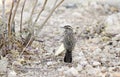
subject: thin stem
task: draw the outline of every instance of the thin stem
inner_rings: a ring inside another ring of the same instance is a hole
[[[57,7],[61,5],[60,4],[65,0],[61,0],[55,7],[54,6],[50,13],[46,18],[42,24],[38,27],[37,34],[38,35],[41,30],[44,26],[45,24],[51,16]]]
[[[31,37],[27,44],[23,49],[22,52],[21,52],[19,57],[21,57],[25,50],[29,45],[31,42],[33,38],[32,35]]]
[[[30,32],[32,35],[33,37],[34,35],[34,27],[32,27],[32,20],[33,14],[37,4],[38,0],[35,0],[35,4],[34,5],[29,19],[28,24],[30,31]]]
[[[34,5],[31,13],[30,16],[28,23],[28,25],[29,27],[32,19],[32,18],[35,8],[37,4],[38,0],[35,0],[35,4]]]
[[[9,16],[8,21],[8,36],[9,40],[11,36],[11,27],[10,23],[12,14],[12,12],[14,5],[14,1],[12,1],[12,6],[11,7]]]
[[[34,26],[39,18],[41,14],[45,8],[46,4],[48,0],[45,0],[42,8],[37,16],[37,17],[34,22],[33,25]]]
[[[27,0],[24,0],[22,8],[21,15],[20,26],[20,33],[23,33],[22,32],[22,24],[23,16],[23,12],[26,1]],[[21,35],[22,34],[20,34],[20,35]]]
[[[40,26],[38,29],[37,34],[37,36],[47,21],[53,13],[58,6],[60,6],[60,4],[65,0],[61,0],[55,7],[54,6],[52,10],[45,20]],[[20,58],[27,47],[28,47],[31,42],[34,38],[34,36],[31,36],[31,37],[29,41],[25,47],[25,49],[24,47],[22,51],[20,55]]]
[[[18,0],[14,11],[13,14],[12,19],[10,25],[12,25],[14,20],[14,18],[16,14],[16,13],[20,0]],[[13,1],[14,1],[15,0],[13,0]]]
[[[4,31],[6,29],[5,22],[5,0],[2,0],[3,7],[2,10],[2,17],[3,21]]]

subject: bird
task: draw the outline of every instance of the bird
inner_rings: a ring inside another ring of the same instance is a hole
[[[65,29],[64,34],[63,42],[64,46],[66,53],[65,51],[64,62],[67,63],[72,63],[72,52],[75,46],[75,36],[74,38],[73,28],[69,25],[65,25],[63,28]]]

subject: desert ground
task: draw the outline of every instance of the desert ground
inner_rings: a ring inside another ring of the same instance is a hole
[[[108,0],[84,0],[78,1],[80,0],[73,1],[67,0],[61,4],[54,12],[50,18],[46,23],[42,29],[36,39],[41,41],[34,41],[30,47],[26,48],[26,53],[22,55],[22,58],[18,58],[20,51],[19,53],[16,49],[10,50],[12,57],[8,57],[8,56],[0,58],[0,76],[3,77],[57,77],[120,77],[120,11],[120,7],[118,3],[120,3],[120,0],[114,0],[116,1]],[[65,63],[63,60],[65,52],[65,51],[61,52],[60,54],[56,55],[55,54],[61,45],[62,44],[64,29],[60,27],[62,27],[66,25],[71,25],[74,31],[74,33],[76,40],[76,44],[74,49],[72,52],[73,62],[71,63]],[[27,27],[28,22],[30,15],[31,9],[33,6],[34,0],[30,0],[30,1],[27,0],[23,14],[23,27]],[[52,7],[53,2],[49,2],[49,3],[45,9],[41,16],[37,22],[34,29],[37,30],[38,26],[42,23],[49,13]],[[18,8],[15,18],[15,22],[16,36],[19,35],[19,29],[20,19],[21,7],[23,3],[23,0],[22,0]],[[39,1],[33,14],[33,21],[37,15],[42,4],[42,3],[43,2]],[[9,14],[11,3],[6,1],[6,15],[10,15]],[[0,5],[0,9],[2,9],[2,5]],[[0,10],[1,13],[3,11],[1,10]]]

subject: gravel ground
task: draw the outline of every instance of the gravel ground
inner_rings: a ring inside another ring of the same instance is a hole
[[[63,4],[56,10],[52,16],[48,21],[39,35],[39,40],[40,40],[44,41],[41,43],[34,41],[32,47],[35,49],[30,51],[36,52],[34,54],[30,55],[27,56],[32,56],[31,60],[27,60],[26,63],[20,64],[16,62],[12,65],[12,69],[10,66],[8,69],[8,77],[120,77],[120,25],[120,21],[119,23],[120,17],[119,8],[120,7],[111,5],[108,0],[103,2],[97,1],[89,1],[85,0],[85,2],[73,3],[67,3]],[[57,56],[54,55],[56,50],[58,49],[62,42],[63,36],[63,32],[64,30],[60,27],[62,27],[67,24],[68,24],[72,26],[74,30],[77,41],[75,48],[73,52],[73,62],[70,64],[64,63],[63,60],[64,56],[64,52]],[[49,13],[49,9],[46,9],[46,10],[40,19],[37,23],[37,25],[45,18],[47,13]],[[26,9],[24,13],[24,15],[25,15],[23,19],[24,23],[27,21],[25,20],[29,18],[28,13],[30,12]],[[19,23],[19,12],[16,17],[16,24]],[[36,16],[37,11],[36,9],[36,13],[33,15]]]

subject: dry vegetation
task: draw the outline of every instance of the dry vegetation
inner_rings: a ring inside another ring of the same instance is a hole
[[[27,1],[25,0],[13,0],[9,2],[11,2],[10,5],[11,8],[6,7],[9,9],[10,9],[8,15],[6,15],[6,11],[5,2],[6,4],[5,0],[2,0],[2,12],[0,22],[1,20],[0,27],[0,39],[1,61],[4,60],[3,62],[6,61],[5,63],[6,65],[5,67],[1,68],[1,72],[0,75],[4,74],[7,75],[7,67],[12,67],[20,64],[21,65],[25,62],[26,64],[27,59],[29,60],[31,54],[37,55],[37,59],[38,57],[40,60],[38,53],[34,53],[37,52],[36,48],[31,48],[33,41],[37,41],[42,43],[44,41],[38,40],[36,39],[38,35],[41,31],[43,27],[48,20],[51,16],[55,10],[55,9],[59,7],[60,5],[64,0],[56,0],[53,5],[52,9],[50,9],[50,11],[44,20],[37,26],[37,30],[35,32],[35,27],[36,23],[44,10],[45,10],[48,0],[45,0],[43,4],[40,4],[39,9],[37,9],[38,13],[37,12],[36,18],[35,16],[33,20],[33,15],[35,11],[36,7],[38,4],[38,0],[32,1],[30,3],[34,5],[30,8],[28,9],[32,10],[30,14],[29,19],[26,20],[26,24],[25,25],[23,25],[23,15],[25,6]],[[16,23],[16,18],[15,20],[16,14],[18,10],[21,10],[19,14],[20,16],[20,21],[17,21],[20,23]],[[19,31],[16,31],[16,26]],[[31,50],[34,52],[32,54],[30,51]],[[3,64],[1,64],[1,67],[2,67]],[[40,45],[43,46],[44,48],[44,45]],[[26,27],[24,26],[26,25],[27,25]],[[29,49],[30,46],[31,49]],[[26,56],[29,55],[29,57]],[[19,5],[20,3],[20,7]],[[21,9],[18,9],[19,8]]]
[[[102,2],[98,0],[94,1],[90,0],[81,1],[70,3],[66,1],[62,0],[54,0],[54,3],[50,4],[52,6],[47,8],[47,3],[49,3],[49,0],[43,0],[43,3],[40,3],[39,0],[10,0],[12,1],[1,0],[2,5],[0,7],[0,69],[0,76],[3,77],[120,77],[120,29],[119,25],[120,25],[119,19],[120,19],[119,7],[108,3],[111,1],[107,0]],[[75,32],[77,43],[73,52],[73,63],[69,64],[64,63],[63,60],[64,53],[61,52],[65,49],[58,47],[62,44],[63,32],[62,26],[67,25],[65,24],[70,24],[73,28]],[[56,51],[58,53],[56,56]]]

